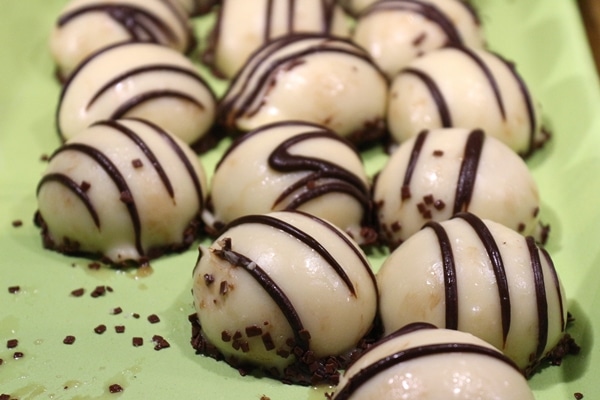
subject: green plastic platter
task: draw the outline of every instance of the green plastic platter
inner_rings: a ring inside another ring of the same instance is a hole
[[[152,262],[151,269],[120,271],[108,268],[90,269],[88,260],[69,257],[42,249],[40,236],[31,219],[36,209],[35,188],[45,167],[42,156],[50,154],[60,144],[54,128],[54,114],[59,92],[47,46],[49,33],[65,0],[3,0],[0,16],[0,355],[0,393],[20,399],[172,398],[177,399],[259,399],[264,395],[272,399],[323,399],[328,388],[291,387],[270,379],[245,376],[221,362],[195,355],[189,344],[190,328],[187,317],[193,311],[190,294],[192,269],[197,257],[197,249]],[[560,367],[546,367],[529,381],[538,400],[568,400],[578,391],[588,398],[596,397],[600,372],[600,351],[594,347],[594,336],[600,329],[600,245],[600,212],[596,203],[600,193],[600,88],[575,2],[564,0],[476,0],[491,48],[513,61],[542,104],[554,137],[544,149],[528,161],[542,193],[542,219],[553,228],[547,248],[552,255],[567,292],[569,309],[576,320],[568,330],[582,348],[580,355],[567,357]],[[372,152],[364,155],[372,173],[385,161],[381,154]],[[209,174],[224,146],[201,158]],[[156,334],[163,336],[172,346],[156,352],[150,338]],[[109,286],[114,290],[94,299],[90,294],[98,286]],[[109,394],[109,386],[116,383],[125,388],[121,394]],[[102,323],[109,329],[102,335],[94,333],[94,328]],[[144,337],[144,346],[133,347],[132,337]],[[161,322],[151,325],[146,316],[157,314]],[[62,342],[68,334],[77,339],[71,346]],[[85,288],[82,297],[70,296],[72,290]],[[8,349],[7,340],[18,339],[18,347]],[[116,333],[114,326],[124,325],[126,332]],[[204,30],[207,21],[198,20],[197,27]],[[123,308],[121,314],[111,314],[115,307]],[[20,286],[18,293],[9,293],[13,286]],[[23,358],[15,359],[14,352],[23,352]],[[374,257],[375,267],[382,261]],[[19,219],[23,225],[12,226]]]

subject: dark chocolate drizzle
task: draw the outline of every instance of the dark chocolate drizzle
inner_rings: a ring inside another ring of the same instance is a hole
[[[512,361],[497,350],[469,343],[438,343],[408,348],[389,355],[360,370],[349,379],[347,383],[336,392],[336,400],[343,400],[350,399],[352,395],[362,386],[375,376],[399,364],[418,358],[442,354],[457,353],[475,354],[496,359],[505,363],[520,372],[518,368]]]
[[[415,68],[408,67],[401,70],[400,73],[413,75],[423,82],[429,92],[430,93],[438,111],[442,127],[451,127],[453,123],[451,113],[447,103],[441,90],[433,78],[426,73]]]
[[[126,180],[117,168],[107,156],[97,149],[88,145],[80,143],[69,143],[62,146],[55,151],[50,158],[50,160],[59,154],[66,151],[74,151],[82,153],[93,159],[106,173],[113,182],[123,197],[124,196],[130,200],[123,202],[127,209],[131,219],[135,237],[134,241],[136,249],[142,257],[145,253],[141,243],[141,224],[135,201],[132,195]]]
[[[554,263],[549,254],[544,248],[538,247],[549,267],[550,272],[552,276],[555,291],[556,291],[559,304],[560,314],[560,321],[561,331],[566,329],[565,311],[564,307],[563,300],[561,293],[561,286],[558,274],[555,268]]]
[[[478,167],[485,139],[485,133],[478,129],[471,132],[468,137],[466,143],[463,157],[456,187],[455,198],[453,210],[453,214],[461,212],[468,211],[469,206],[476,181]]]
[[[98,214],[95,208],[85,190],[78,184],[69,177],[61,173],[50,173],[52,174],[47,174],[42,178],[37,187],[36,194],[38,195],[43,185],[49,182],[58,182],[75,194],[82,202],[88,211],[93,220],[96,227],[100,230],[101,226]]]
[[[355,288],[351,280],[346,273],[343,267],[325,247],[317,240],[305,232],[290,224],[282,220],[266,215],[245,215],[229,223],[224,230],[225,232],[233,227],[245,224],[258,224],[270,226],[283,232],[295,238],[313,250],[329,263],[330,265],[342,280],[352,295],[356,296]]]
[[[452,218],[460,218],[467,222],[472,228],[479,238],[487,253],[496,279],[496,283],[500,304],[503,339],[503,345],[506,341],[511,323],[511,306],[509,286],[504,263],[498,246],[494,239],[493,235],[482,220],[474,215],[469,213],[458,213]]]
[[[456,272],[454,255],[453,255],[451,242],[447,233],[439,222],[430,221],[424,225],[424,228],[431,228],[434,232],[437,238],[441,254],[444,277],[445,303],[445,328],[457,330],[459,322],[459,309],[457,276]]]
[[[410,183],[420,155],[424,144],[428,134],[428,130],[425,130],[419,133],[415,139],[403,180],[401,191],[400,195],[402,200],[410,198]]]
[[[535,354],[535,359],[539,359],[544,355],[544,351],[547,344],[548,336],[548,304],[544,279],[541,261],[537,246],[533,237],[529,236],[525,238],[530,257],[536,296],[536,300],[538,321],[538,333],[537,344]]]
[[[200,109],[204,109],[204,106],[195,98],[187,94],[171,90],[158,90],[154,91],[148,91],[133,97],[120,105],[114,110],[110,117],[112,119],[118,119],[124,116],[134,108],[146,102],[159,98],[165,98],[169,97],[187,101],[194,104]]]

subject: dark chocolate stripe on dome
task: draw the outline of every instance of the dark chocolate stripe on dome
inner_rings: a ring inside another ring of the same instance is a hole
[[[417,77],[426,87],[432,97],[438,111],[439,117],[440,117],[441,127],[452,127],[452,119],[450,110],[442,92],[433,78],[423,71],[414,68],[408,67],[401,70],[399,74],[408,74]]]
[[[153,152],[148,146],[145,141],[140,138],[135,132],[123,124],[113,120],[99,121],[91,126],[107,126],[124,135],[130,139],[142,152],[150,162],[151,165],[153,166],[170,197],[174,199],[174,191],[170,180],[159,161]]]
[[[379,346],[394,339],[403,335],[406,335],[418,331],[428,329],[438,329],[438,327],[430,323],[426,322],[413,322],[407,324],[393,332],[381,338],[370,346],[365,349],[361,354],[362,356],[374,350]]]
[[[498,292],[500,307],[503,338],[503,343],[505,343],[511,324],[511,305],[508,281],[504,264],[500,251],[497,244],[494,239],[493,235],[481,219],[470,213],[458,213],[452,218],[460,218],[466,221],[472,228],[479,238],[487,253],[496,279],[496,284]]]
[[[297,195],[285,206],[285,210],[293,210],[313,199],[334,192],[345,193],[356,199],[361,205],[365,213],[369,206],[369,189],[359,177],[348,170],[326,160],[304,155],[295,155],[290,153],[289,149],[299,143],[316,139],[326,139],[338,142],[352,150],[359,157],[355,150],[344,140],[332,132],[320,130],[300,133],[285,140],[272,151],[268,158],[268,165],[276,171],[286,173],[313,171],[288,187],[280,194],[273,204],[273,208],[294,192],[303,188],[308,188],[304,192]],[[317,182],[325,179],[325,183],[312,186],[311,182]]]
[[[541,261],[538,250],[533,237],[529,236],[525,239],[530,256],[536,299],[538,326],[537,344],[535,356],[536,360],[541,358],[544,354],[544,351],[547,344],[548,336],[548,305],[543,271]]]
[[[93,106],[98,99],[105,93],[116,85],[127,79],[138,77],[143,74],[161,72],[170,72],[188,77],[196,82],[203,87],[207,87],[207,84],[197,72],[180,66],[167,64],[150,64],[131,69],[120,74],[114,77],[108,81],[97,90],[87,104],[85,109],[88,109]]]
[[[560,314],[560,325],[562,331],[566,328],[565,312],[562,295],[561,294],[561,286],[558,274],[555,268],[554,263],[549,254],[544,248],[538,247],[547,263],[553,280],[554,286],[559,304]]]
[[[444,277],[445,303],[445,328],[456,330],[458,329],[459,318],[458,287],[454,256],[452,250],[452,245],[447,233],[441,224],[433,221],[430,221],[423,226],[433,230],[437,239],[441,254]]]
[[[154,91],[148,91],[133,97],[118,106],[113,112],[109,118],[112,119],[118,119],[123,117],[133,109],[151,100],[163,98],[174,98],[190,102],[202,110],[205,108],[203,104],[193,97],[185,93],[171,90],[158,90]]]
[[[331,33],[333,28],[333,21],[335,14],[335,10],[336,4],[335,0],[321,0],[321,6],[322,22],[321,31],[324,33]]]
[[[154,30],[155,29],[169,40],[174,42],[178,39],[173,31],[163,20],[147,10],[128,4],[121,4],[117,5],[111,4],[97,4],[95,5],[83,6],[75,9],[60,16],[57,23],[60,28],[74,19],[90,12],[103,12],[107,14],[124,28],[132,38],[138,41],[149,41],[155,43],[161,43]]]
[[[478,129],[471,132],[468,137],[466,143],[457,182],[456,187],[453,214],[468,211],[476,181],[479,163],[485,140],[485,133]]]
[[[507,119],[506,118],[506,112],[499,85],[494,75],[488,66],[482,58],[474,51],[465,46],[456,46],[450,45],[449,47],[461,52],[470,58],[481,70],[484,75],[489,83],[494,95],[500,113],[503,120]]]
[[[135,245],[136,249],[140,255],[144,255],[144,251],[141,242],[141,224],[135,200],[125,179],[118,169],[107,156],[95,148],[85,144],[79,143],[69,143],[62,146],[55,151],[50,158],[51,159],[55,157],[59,154],[66,151],[74,151],[82,153],[93,159],[106,173],[113,182],[121,194],[121,198],[127,198],[128,200],[123,202],[127,209],[133,226],[135,238]]]
[[[370,6],[361,14],[361,18],[378,12],[401,11],[405,11],[414,13],[433,23],[439,27],[447,38],[447,43],[461,45],[463,41],[457,28],[450,18],[436,6],[430,3],[418,0],[404,0],[402,1],[383,1],[375,2]]]
[[[415,139],[408,163],[406,169],[401,188],[401,192],[400,194],[402,201],[411,197],[410,192],[410,183],[420,155],[422,150],[423,145],[428,135],[428,130],[423,130],[425,131],[420,132]]]
[[[352,295],[356,296],[355,288],[352,282],[341,265],[337,261],[329,251],[317,240],[305,232],[286,222],[268,215],[247,215],[236,219],[231,222],[224,228],[224,232],[236,226],[247,224],[258,224],[270,226],[283,232],[295,238],[317,253],[326,261],[327,261],[342,280]]]
[[[204,206],[204,195],[199,177],[190,161],[179,144],[175,141],[171,135],[167,133],[164,129],[154,123],[143,119],[135,118],[127,118],[132,120],[137,121],[146,125],[153,129],[170,147],[176,154],[188,173],[193,183],[198,200],[199,210],[202,210]]]
[[[479,355],[492,358],[501,361],[520,372],[519,368],[507,357],[497,350],[469,343],[439,343],[409,348],[389,355],[360,370],[349,379],[347,383],[336,392],[336,400],[347,400],[362,386],[367,383],[375,376],[401,363],[424,357],[445,354],[450,354],[457,353]]]
[[[273,0],[267,0],[265,10],[265,20],[263,28],[263,36],[262,40],[264,44],[271,39],[271,29],[273,22]]]
[[[67,188],[79,198],[88,211],[93,220],[96,227],[100,230],[100,220],[97,212],[85,190],[78,184],[65,174],[59,173],[51,173],[43,176],[37,187],[36,193],[38,196],[43,185],[49,182],[58,182]]]
[[[225,238],[221,244],[221,249],[213,249],[213,254],[222,259],[225,260],[235,267],[242,267],[246,271],[255,279],[274,301],[282,312],[294,333],[295,343],[305,350],[309,349],[309,339],[301,333],[305,331],[305,329],[302,322],[293,304],[283,291],[258,264],[244,255],[232,250],[232,244],[230,238]]]

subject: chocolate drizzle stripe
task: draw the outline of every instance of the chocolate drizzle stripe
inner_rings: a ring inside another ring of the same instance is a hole
[[[174,190],[169,178],[161,164],[155,155],[145,142],[132,130],[120,122],[110,120],[100,121],[92,125],[99,126],[97,125],[110,127],[116,131],[121,133],[130,139],[142,152],[151,163],[168,193],[171,198],[174,198]]]
[[[322,24],[321,30],[325,33],[331,33],[333,28],[333,22],[334,14],[336,3],[332,0],[321,0]]]
[[[146,102],[159,98],[165,98],[169,97],[184,100],[194,104],[200,109],[204,110],[204,105],[196,99],[189,95],[181,92],[169,90],[159,90],[155,91],[149,91],[133,97],[120,105],[115,109],[109,119],[118,119],[124,116],[133,109]]]
[[[501,94],[500,90],[499,85],[494,75],[488,66],[476,52],[464,46],[449,46],[463,53],[469,57],[481,70],[485,76],[489,83],[494,95],[500,113],[503,120],[506,120],[506,113],[504,103]]]
[[[428,135],[428,131],[424,130],[418,134],[414,141],[413,147],[411,151],[410,157],[406,169],[402,184],[400,196],[403,198],[403,192],[409,190],[411,180],[415,169],[424,144],[426,139]]]
[[[264,43],[268,42],[271,38],[271,29],[273,22],[273,6],[274,8],[273,0],[267,0],[266,6],[265,9],[265,17],[263,39],[262,38],[263,42]]]
[[[543,272],[539,253],[533,237],[530,236],[525,239],[530,256],[536,297],[538,324],[538,335],[535,359],[539,359],[543,356],[545,348],[547,344],[548,334],[548,305]]]
[[[485,140],[485,133],[478,129],[471,132],[468,137],[465,146],[463,158],[457,181],[453,211],[453,214],[468,211],[469,206],[475,186],[477,176],[477,172],[482,151]]]
[[[165,72],[171,72],[185,76],[190,78],[197,82],[203,88],[207,86],[205,81],[200,76],[197,72],[180,66],[165,64],[153,64],[149,65],[146,65],[131,69],[123,73],[112,78],[96,91],[86,106],[86,110],[93,106],[98,99],[107,91],[124,80],[139,76],[139,75],[148,73]]]
[[[242,267],[264,289],[277,305],[284,315],[294,333],[296,344],[301,346],[304,350],[308,350],[309,346],[309,339],[299,333],[305,330],[303,324],[293,304],[284,292],[258,264],[242,254],[231,250],[231,240],[225,240],[220,250],[214,249],[213,252],[216,256],[228,262],[236,267]]]
[[[447,233],[439,222],[430,221],[423,226],[432,229],[436,236],[441,254],[444,276],[445,304],[445,328],[456,330],[458,329],[459,318],[458,289],[455,261],[450,240]]]
[[[433,78],[423,71],[413,68],[408,67],[401,70],[400,74],[408,74],[416,77],[423,82],[429,92],[430,93],[438,111],[442,127],[452,127],[452,120],[450,110],[441,90],[438,86]]]
[[[314,172],[299,180],[282,192],[274,202],[273,208],[291,194],[299,189],[305,187],[311,182],[317,182],[324,179],[333,179],[334,181],[318,185],[297,196],[288,203],[285,208],[292,210],[297,208],[308,201],[323,195],[333,192],[345,193],[355,198],[362,206],[364,211],[368,210],[369,203],[369,189],[360,178],[346,169],[325,160],[307,156],[290,154],[289,149],[299,143],[317,139],[326,139],[338,142],[342,145],[346,145],[356,153],[353,148],[335,134],[320,130],[299,133],[283,141],[272,151],[268,158],[268,166],[276,171],[284,173],[289,172],[312,171]]]
[[[307,233],[284,221],[267,215],[247,215],[236,219],[226,226],[225,230],[244,224],[260,224],[270,226],[283,232],[297,239],[313,250],[326,260],[342,280],[352,295],[357,296],[351,280],[347,275],[343,268],[335,259],[331,253],[325,249],[321,243]]]
[[[51,173],[43,176],[37,187],[36,193],[38,195],[43,185],[49,182],[58,182],[67,188],[80,199],[88,211],[93,220],[96,227],[100,230],[100,221],[96,210],[86,192],[74,181],[69,177],[61,173]]]
[[[295,23],[296,5],[296,1],[294,0],[288,0],[288,9],[287,18],[286,23],[287,21],[286,33],[289,34],[295,31]]]
[[[131,5],[100,5],[82,6],[60,16],[57,23],[60,28],[74,19],[89,12],[104,12],[123,27],[130,35],[133,39],[140,40],[151,41],[155,43],[160,43],[153,31],[154,28],[168,39],[173,42],[177,41],[177,36],[169,26],[161,19],[147,10]],[[141,31],[149,37],[145,38],[140,35]],[[150,22],[150,26],[145,26],[144,21]]]
[[[419,0],[405,0],[401,1],[383,1],[374,3],[361,14],[361,19],[368,15],[379,12],[400,11],[405,11],[414,13],[433,23],[439,27],[447,38],[447,43],[458,45],[464,44],[461,36],[455,25],[450,18],[435,5]]]
[[[546,261],[549,266],[550,272],[551,272],[555,290],[556,290],[558,302],[559,301],[561,330],[567,329],[566,328],[565,311],[562,297],[559,277],[554,265],[553,261],[548,252],[544,248],[538,247]]]
[[[179,144],[174,140],[172,136],[159,126],[147,120],[135,118],[128,118],[130,119],[145,124],[151,128],[166,141],[171,148],[177,155],[179,159],[184,166],[193,183],[198,200],[199,210],[202,210],[204,206],[204,195],[199,177],[190,161]]]
[[[126,195],[132,200],[124,202],[130,216],[135,236],[135,248],[142,257],[145,253],[141,244],[141,224],[134,198],[129,188],[125,179],[118,169],[107,156],[95,148],[81,143],[68,143],[57,149],[52,155],[50,159],[65,151],[74,151],[83,153],[93,159],[107,174],[122,195]]]
[[[492,267],[496,280],[500,305],[501,318],[503,338],[503,344],[505,343],[511,324],[511,306],[509,286],[505,268],[500,251],[497,244],[494,239],[493,235],[482,220],[474,215],[469,213],[458,213],[452,218],[460,218],[466,221],[472,228],[479,238],[486,251],[491,262]]]
[[[375,376],[399,364],[418,358],[443,354],[456,353],[479,355],[496,359],[503,362],[516,370],[520,372],[519,368],[512,361],[497,350],[469,343],[438,343],[409,348],[389,355],[377,361],[354,374],[340,390],[336,392],[336,400],[347,400],[362,386]]]

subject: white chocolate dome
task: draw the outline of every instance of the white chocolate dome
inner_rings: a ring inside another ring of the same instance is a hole
[[[200,214],[206,197],[206,184],[204,172],[192,150],[184,143],[160,128],[144,120],[100,121],[68,141],[53,154],[37,189],[38,210],[36,219],[41,228],[45,247],[64,253],[90,255],[115,264],[142,263],[165,253],[184,250],[195,240],[200,224]]]
[[[500,350],[524,371],[529,371],[559,343],[563,336],[566,323],[566,303],[564,291],[550,256],[544,249],[538,247],[532,237],[525,237],[498,223],[480,219],[472,214],[463,213],[450,220],[439,223],[431,222],[392,252],[383,264],[377,274],[380,296],[380,313],[385,332],[389,333],[409,323],[423,321],[441,327],[468,332],[484,340]]]

